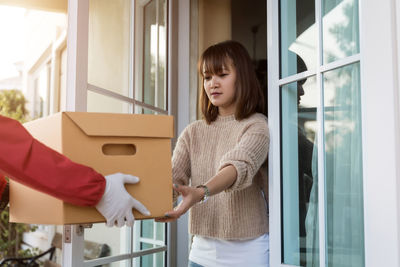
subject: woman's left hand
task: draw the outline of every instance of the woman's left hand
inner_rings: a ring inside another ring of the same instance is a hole
[[[200,188],[196,188],[188,186],[180,185],[175,184],[173,189],[182,195],[182,200],[177,207],[174,208],[174,210],[167,212],[164,217],[154,219],[156,220],[154,221],[161,222],[170,222],[174,221],[178,219],[184,214],[194,205],[200,201],[203,197],[205,192],[204,193],[204,189]]]

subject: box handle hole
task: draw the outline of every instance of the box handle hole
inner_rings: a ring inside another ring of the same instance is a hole
[[[116,156],[117,155],[129,156],[137,154],[136,153],[136,146],[132,144],[104,144],[102,147],[102,151],[104,155]]]

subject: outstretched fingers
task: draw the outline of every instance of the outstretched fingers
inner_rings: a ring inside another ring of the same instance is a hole
[[[123,181],[124,183],[135,184],[139,182],[141,180],[137,177],[132,175],[127,174],[123,174]]]
[[[142,203],[135,199],[131,197],[131,204],[133,208],[134,208],[142,214],[146,216],[150,216],[151,214],[150,212]]]
[[[106,226],[109,227],[113,227],[115,224],[115,219],[113,218],[109,219],[107,219]]]
[[[128,212],[125,216],[126,221],[126,225],[129,227],[132,227],[134,225],[134,221],[135,219],[132,212]]]

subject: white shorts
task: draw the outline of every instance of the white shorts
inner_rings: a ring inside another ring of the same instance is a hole
[[[257,238],[246,240],[224,240],[209,238],[198,236],[194,236],[192,246],[189,257],[189,260],[205,267],[217,267],[236,266],[269,267],[269,234],[265,234]]]

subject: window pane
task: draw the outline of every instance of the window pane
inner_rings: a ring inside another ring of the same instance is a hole
[[[143,220],[141,221],[142,225],[142,230],[141,237],[152,239],[154,238],[154,233],[153,235],[154,229],[154,225],[153,220]]]
[[[135,109],[134,113],[137,114],[147,114],[160,115],[164,115],[166,114],[162,113],[159,112],[146,107],[138,106],[140,105],[135,105]]]
[[[162,109],[166,109],[166,101],[167,97],[166,86],[166,68],[167,64],[166,60],[167,44],[166,15],[166,0],[151,0],[146,5],[137,7],[138,13],[138,17],[142,16],[143,20],[137,24],[142,24],[142,36],[138,37],[139,46],[143,46],[143,54],[139,53],[137,56],[142,58],[142,62],[136,61],[142,65],[143,73],[137,72],[138,77],[135,78],[143,82],[135,82],[140,87],[136,89],[135,98],[138,100]]]
[[[323,0],[323,53],[324,63],[329,63],[339,59],[359,53],[359,30],[358,1],[354,0]]]
[[[149,254],[141,257],[140,266],[143,267],[153,267],[154,258],[153,254]],[[141,250],[143,250],[153,248],[153,245],[145,243],[141,243]]]
[[[164,260],[165,252],[160,252],[155,255],[156,257],[156,265],[154,266],[161,267],[165,266],[164,262],[165,262]]]
[[[165,265],[165,252],[157,252],[159,253],[145,255],[140,257],[140,266],[143,267],[164,267]],[[148,243],[142,242],[141,245],[141,250],[143,250],[160,247],[161,246],[153,245]]]
[[[280,3],[280,77],[282,78],[308,70],[314,70],[317,63],[317,33],[315,21],[315,0],[281,0]]]
[[[127,253],[130,253],[128,245],[129,241],[125,239],[127,238],[126,232],[130,232],[126,227],[120,228],[115,227],[109,228],[103,222],[98,224],[93,224],[92,228],[85,229],[84,233],[85,247],[85,260],[93,259],[102,257],[111,256]]]
[[[131,104],[114,98],[109,97],[89,91],[88,90],[87,99],[87,111],[90,112],[99,112],[120,113],[128,113],[131,108]]]
[[[165,228],[166,224],[165,223],[161,223],[157,222],[155,223],[156,225],[156,239],[161,241],[165,241]]]
[[[130,266],[129,264],[130,260],[124,260],[122,261],[114,262],[108,265],[107,264],[102,266],[106,267],[125,267]],[[98,267],[97,265],[96,267]]]
[[[317,126],[317,109],[320,96],[315,77],[311,77],[283,86],[281,90],[281,151],[282,173],[282,223],[283,263],[293,265],[300,265],[305,266],[307,262],[312,262],[313,258],[318,259],[319,255],[317,247],[311,240],[312,237],[319,239],[313,234],[318,233],[318,225],[317,156],[317,148],[316,144]]]
[[[117,0],[113,1],[103,0],[89,0],[89,25],[88,48],[88,83],[120,94],[125,96],[129,96],[130,54],[130,10],[131,0]]]
[[[43,64],[37,72],[34,82],[33,91],[34,91],[33,96],[34,103],[33,104],[33,117],[34,119],[47,116],[49,115],[50,99],[50,71],[50,64]]]
[[[364,267],[363,191],[362,184],[363,179],[362,164],[361,119],[360,74],[360,65],[357,63],[328,72],[324,75],[325,109],[324,115],[325,125],[325,152],[326,198],[326,210],[327,258],[328,266],[343,267]]]
[[[159,16],[158,18],[159,22],[158,29],[159,38],[158,53],[158,77],[157,79],[158,83],[157,88],[157,107],[164,109],[166,109],[166,101],[167,97],[166,92],[166,60],[167,44],[166,39],[167,41],[166,22],[166,0],[158,0],[158,12]]]
[[[148,104],[155,105],[156,74],[156,70],[157,66],[156,64],[157,54],[157,11],[156,0],[151,0],[144,8],[144,60],[143,64],[144,68],[143,83],[143,93],[144,97],[143,101]]]

